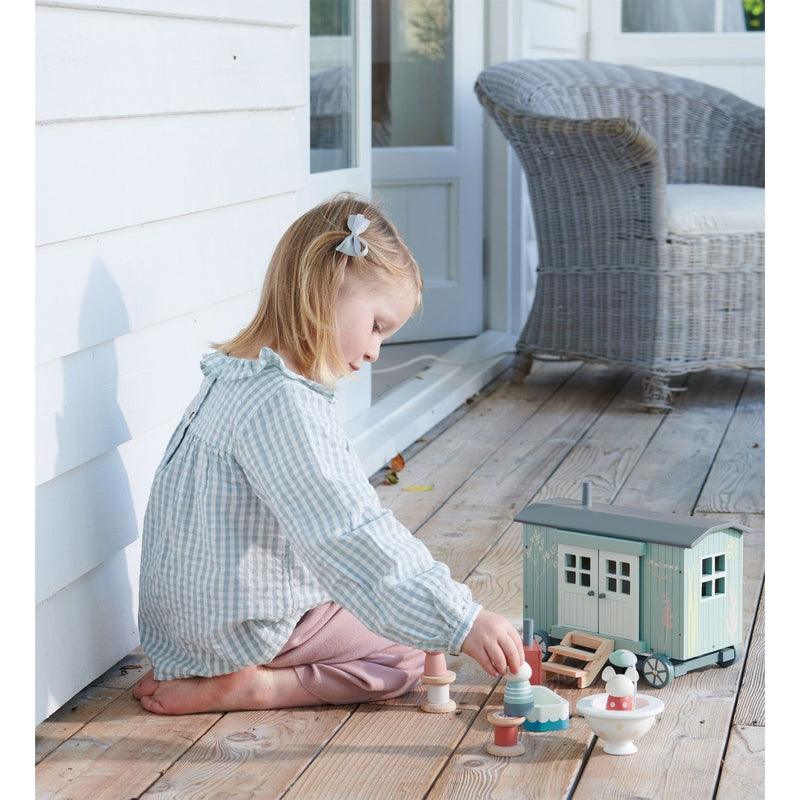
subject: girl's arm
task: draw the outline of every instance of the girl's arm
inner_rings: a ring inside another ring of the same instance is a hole
[[[428,650],[460,651],[482,608],[474,602],[467,586],[452,579],[447,565],[434,560],[427,548],[382,507],[355,454],[351,451],[328,400],[304,386],[289,385],[256,409],[237,436],[236,457],[255,492],[270,509],[296,554],[332,599],[356,615],[366,626],[391,640]],[[474,632],[469,645],[483,666],[503,667],[500,653],[507,653],[506,633],[484,619]]]

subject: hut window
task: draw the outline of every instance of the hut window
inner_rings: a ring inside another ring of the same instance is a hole
[[[564,581],[566,584],[575,585],[582,587],[591,587],[592,583],[591,564],[592,558],[584,556],[578,556],[572,553],[566,553],[564,557]]]
[[[725,594],[726,588],[726,567],[724,554],[719,554],[714,556],[709,556],[702,559],[701,599],[710,598]]]
[[[629,562],[610,559],[606,559],[606,591],[627,595],[631,595],[631,581],[629,580],[631,573],[631,566]]]

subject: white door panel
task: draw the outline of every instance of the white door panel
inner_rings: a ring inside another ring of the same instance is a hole
[[[565,627],[593,631],[597,631],[598,621],[597,580],[597,550],[558,544],[558,625]]]
[[[633,639],[638,639],[639,621],[639,574],[637,557],[601,550],[598,557],[599,579],[598,604],[598,632],[602,635]]]
[[[484,313],[483,291],[482,112],[471,88],[483,64],[483,3],[479,0],[421,2],[417,0],[383,0],[373,5],[373,136],[372,169],[373,196],[384,207],[419,261],[425,283],[422,314],[393,337],[393,342],[474,336],[483,331]]]

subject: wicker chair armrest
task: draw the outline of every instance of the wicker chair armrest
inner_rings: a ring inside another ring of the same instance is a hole
[[[666,240],[665,188],[666,174],[662,153],[653,138],[635,121],[624,119],[571,119],[525,114],[492,101],[476,86],[478,97],[515,151],[526,174],[540,250],[540,267],[564,265],[570,269],[617,269],[633,264],[649,263],[655,268],[655,258],[643,259],[639,256],[643,247],[651,250]]]

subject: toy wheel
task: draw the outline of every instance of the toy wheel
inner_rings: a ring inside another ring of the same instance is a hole
[[[718,663],[720,667],[728,667],[737,661],[741,654],[741,649],[740,645],[733,645],[732,648],[733,652],[731,656],[726,658],[723,653],[727,651],[720,651],[720,659]]]
[[[647,683],[654,688],[662,688],[670,683],[674,678],[674,669],[672,663],[666,656],[659,654],[655,654],[647,656],[643,663],[642,674]]]
[[[542,655],[542,661],[546,661],[549,657],[549,646],[550,642],[549,637],[544,631],[534,631],[533,638],[539,645]]]

